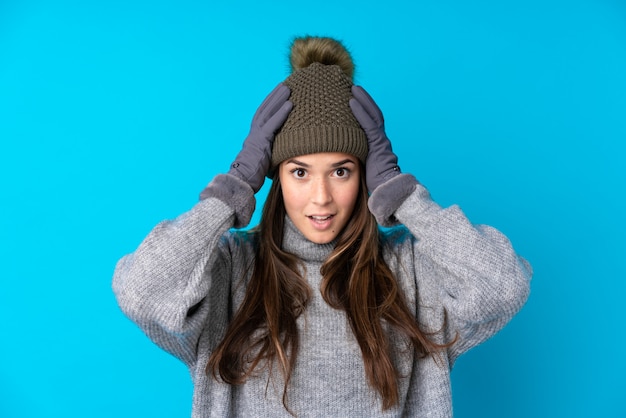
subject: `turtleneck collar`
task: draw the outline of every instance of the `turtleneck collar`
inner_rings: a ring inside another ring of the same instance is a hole
[[[305,262],[322,262],[326,260],[335,247],[336,241],[334,240],[326,244],[317,244],[307,239],[297,228],[288,216],[285,216],[285,224],[283,240],[283,249],[297,256]]]

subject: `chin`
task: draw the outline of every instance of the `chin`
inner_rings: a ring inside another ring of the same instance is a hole
[[[309,234],[304,236],[306,238],[313,243],[322,245],[323,244],[327,244],[333,241],[337,236],[337,234],[328,235],[328,234],[321,235],[319,234]]]

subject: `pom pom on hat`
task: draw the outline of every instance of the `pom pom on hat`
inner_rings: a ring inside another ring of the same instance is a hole
[[[293,40],[290,52],[290,61],[292,73],[284,82],[291,90],[290,99],[293,103],[293,109],[285,123],[276,136],[273,144],[271,172],[283,161],[296,156],[324,152],[339,152],[353,155],[365,162],[368,150],[367,139],[363,130],[353,115],[349,105],[354,69],[354,64],[348,51],[341,43],[331,38],[311,37],[304,37]]]
[[[290,63],[292,72],[301,69],[305,68],[314,63],[318,63],[326,65],[338,65],[345,74],[352,80],[354,75],[354,64],[350,54],[346,48],[339,42],[331,38],[315,37],[304,37],[302,38],[296,38],[292,43],[290,55]]]

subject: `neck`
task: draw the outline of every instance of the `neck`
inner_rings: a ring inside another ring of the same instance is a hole
[[[334,249],[336,242],[332,241],[326,244],[317,244],[307,239],[297,228],[287,215],[285,221],[285,227],[283,241],[283,249],[295,255],[305,262],[322,262],[327,259],[327,258]]]

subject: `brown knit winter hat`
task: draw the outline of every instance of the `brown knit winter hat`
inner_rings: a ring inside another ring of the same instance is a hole
[[[368,151],[367,139],[363,130],[353,115],[349,105],[354,67],[350,54],[341,43],[331,38],[305,37],[295,39],[291,47],[290,61],[293,73],[283,82],[291,89],[290,99],[293,103],[293,110],[275,138],[272,151],[272,170],[284,160],[300,155],[324,152],[340,152],[353,155],[365,162]]]

